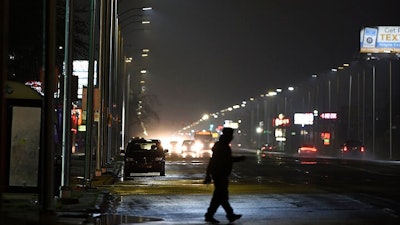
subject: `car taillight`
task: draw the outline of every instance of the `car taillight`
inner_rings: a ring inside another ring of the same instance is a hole
[[[364,152],[365,150],[364,146],[361,146],[360,149],[361,152]]]
[[[344,146],[343,149],[343,151],[347,151],[348,150],[347,146]]]

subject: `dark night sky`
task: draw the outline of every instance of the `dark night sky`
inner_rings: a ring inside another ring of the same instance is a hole
[[[142,33],[131,32],[125,40],[138,48],[147,47],[151,49],[151,57],[149,61],[148,87],[150,92],[157,95],[161,104],[158,110],[161,126],[171,127],[192,122],[200,118],[203,113],[211,113],[264,93],[272,88],[285,87],[301,82],[313,74],[317,74],[351,61],[359,54],[359,33],[362,26],[387,25],[400,25],[399,0],[372,1],[368,0],[330,0],[324,1],[296,0],[154,0],[140,2],[152,4],[153,9],[151,16],[151,29]],[[124,7],[127,2],[121,2],[120,6]]]

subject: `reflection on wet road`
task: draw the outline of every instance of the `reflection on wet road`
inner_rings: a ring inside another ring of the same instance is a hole
[[[398,167],[381,165],[369,162],[326,158],[304,158],[290,157],[279,154],[271,155],[261,158],[253,152],[248,153],[240,152],[248,156],[246,162],[235,164],[230,185],[231,203],[237,212],[245,215],[237,224],[344,224],[398,224],[400,212],[398,191],[399,185],[395,183],[400,177]],[[202,185],[208,158],[189,158],[171,157],[167,159],[166,176],[159,176],[155,174],[137,174],[129,179],[117,183],[108,189],[114,194],[110,200],[108,215],[95,224],[113,225],[131,223],[162,224],[204,224],[203,217],[213,190],[213,185]],[[217,220],[226,221],[223,214],[219,211]]]

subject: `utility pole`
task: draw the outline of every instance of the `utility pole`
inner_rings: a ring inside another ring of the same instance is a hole
[[[72,65],[72,32],[73,18],[72,14],[73,10],[73,0],[66,0],[65,30],[65,55],[64,61],[65,65],[64,76],[63,104],[63,125],[62,148],[62,170],[61,179],[60,196],[63,198],[71,198],[70,181],[70,164],[72,144],[71,143],[71,103],[72,105],[71,96],[71,87]]]
[[[54,134],[54,97],[55,55],[56,23],[55,25],[56,17],[56,0],[46,0],[45,3],[45,53],[44,51],[45,57],[45,85],[42,117],[44,121],[44,128],[42,140],[43,147],[40,151],[40,168],[42,179],[40,179],[40,189],[39,198],[41,201],[41,213],[40,218],[41,224],[50,224],[49,218],[55,218],[53,211],[54,211],[54,144],[53,140]]]
[[[84,177],[85,187],[88,183],[90,185],[91,174],[92,164],[92,142],[93,120],[93,102],[94,80],[94,56],[95,42],[94,44],[95,38],[94,38],[96,19],[96,0],[91,0],[91,11],[90,9],[91,14],[90,18],[89,51],[88,76],[87,96],[86,119],[86,125],[85,148],[85,164]]]
[[[7,73],[7,66],[8,44],[8,32],[9,4],[8,0],[0,0],[0,131],[6,131],[6,101],[5,94],[4,90],[6,81]],[[6,158],[6,148],[3,147],[0,151],[0,210],[2,206],[2,194],[5,190],[6,180],[7,175],[6,174],[7,169],[6,168],[7,161]],[[0,146],[6,146],[6,132],[0,132]]]
[[[393,60],[389,59],[389,159],[392,160],[392,153],[393,135],[393,129],[392,112],[392,61]]]
[[[101,155],[103,148],[103,132],[104,108],[103,91],[104,81],[103,83],[105,73],[104,66],[105,46],[105,26],[106,20],[105,16],[106,12],[106,0],[100,0],[100,17],[99,21],[100,25],[99,30],[99,43],[98,72],[98,85],[100,98],[99,101],[99,114],[98,129],[97,138],[96,157],[95,176],[101,176]]]

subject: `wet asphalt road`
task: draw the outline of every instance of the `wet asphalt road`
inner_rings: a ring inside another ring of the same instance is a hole
[[[295,157],[289,157],[279,154],[272,154],[264,158],[252,151],[242,152],[236,154],[246,154],[247,161],[235,165],[231,178],[230,191],[230,201],[236,213],[244,216],[233,224],[271,224],[275,225],[298,224],[400,224],[399,189],[400,168],[398,163],[390,164],[364,161],[323,158],[300,159]],[[99,223],[108,225],[136,223],[157,224],[204,224],[204,214],[208,206],[212,194],[213,186],[201,184],[208,158],[185,158],[172,156],[167,159],[167,173],[165,177],[161,177],[156,174],[135,174],[129,179],[123,180],[108,188],[113,194],[109,202],[109,210]],[[221,207],[215,216],[223,224],[228,224]]]

